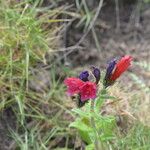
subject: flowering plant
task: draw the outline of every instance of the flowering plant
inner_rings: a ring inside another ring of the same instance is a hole
[[[113,129],[115,125],[115,121],[114,117],[108,116],[107,117],[100,114],[100,109],[103,104],[104,100],[109,98],[113,98],[114,97],[109,97],[107,93],[107,88],[115,83],[116,80],[127,70],[130,65],[132,60],[131,56],[126,55],[120,59],[113,59],[113,60],[109,62],[104,79],[103,80],[103,89],[99,91],[99,83],[101,75],[100,70],[96,67],[92,66],[91,69],[91,74],[94,76],[95,80],[94,82],[89,80],[90,75],[89,71],[82,71],[78,78],[73,77],[67,78],[65,79],[64,83],[67,87],[67,93],[70,97],[76,94],[78,95],[79,107],[81,107],[85,105],[86,110],[82,110],[79,108],[72,110],[80,116],[74,121],[74,122],[70,124],[70,127],[74,127],[77,128],[82,138],[87,144],[86,150],[90,150],[97,149],[95,150],[105,149],[104,141],[108,141],[114,137],[113,134]],[[89,101],[91,102],[86,105],[84,104]]]

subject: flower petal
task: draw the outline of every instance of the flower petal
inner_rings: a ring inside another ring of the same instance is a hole
[[[77,78],[68,78],[64,80],[64,84],[66,85],[68,89],[67,90],[67,94],[70,96],[75,95],[73,94],[78,94],[80,91],[80,87],[84,85],[84,82],[81,80]]]
[[[110,80],[114,81],[118,78],[119,78],[122,73],[126,71],[131,64],[131,62],[133,58],[130,56],[127,55],[123,57],[119,60],[121,61],[118,61],[117,65],[116,63],[116,68],[113,73],[112,75],[111,73]]]
[[[95,99],[96,97],[97,88],[95,83],[88,81],[86,82],[85,82],[83,86],[80,87],[80,91],[81,99],[82,102],[87,100],[90,99]]]

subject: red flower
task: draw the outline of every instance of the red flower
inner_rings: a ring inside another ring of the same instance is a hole
[[[80,87],[80,91],[81,99],[82,102],[87,100],[90,99],[95,99],[96,97],[97,88],[95,83],[88,81],[86,82],[85,82],[83,86]]]
[[[110,77],[110,80],[113,81],[114,81],[118,78],[119,78],[122,73],[126,71],[131,64],[131,62],[133,58],[131,56],[125,55],[127,56],[122,57],[117,63],[113,72]]]
[[[84,82],[81,80],[77,78],[72,78],[74,77],[65,79],[64,84],[68,87],[67,92],[68,95],[71,96],[75,94],[78,94],[80,91],[80,87],[84,85]]]
[[[85,82],[77,78],[67,78],[66,80],[65,78],[64,84],[67,86],[68,90],[67,88],[67,93],[70,97],[71,96],[75,94],[80,94],[81,98],[81,100],[82,102],[87,100],[90,99],[95,99],[96,97],[96,90],[97,92],[96,84],[92,82],[89,81]]]

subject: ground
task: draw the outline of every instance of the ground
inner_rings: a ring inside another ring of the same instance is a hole
[[[124,1],[123,3],[119,3],[119,7],[116,7],[116,3],[106,1],[99,14],[98,17],[94,23],[94,26],[80,43],[80,46],[78,43],[88,30],[85,24],[78,24],[81,18],[73,20],[71,23],[66,24],[67,28],[62,32],[63,36],[59,39],[58,50],[63,48],[65,49],[71,46],[76,47],[73,49],[65,50],[61,52],[56,52],[56,58],[52,56],[56,61],[51,61],[51,56],[47,56],[46,53],[47,65],[37,62],[36,69],[44,71],[42,74],[35,73],[34,79],[40,80],[41,83],[31,80],[29,83],[29,87],[34,91],[41,93],[45,89],[45,85],[50,88],[49,78],[46,71],[52,71],[51,63],[57,63],[56,72],[57,78],[62,77],[60,80],[61,84],[63,80],[66,75],[62,69],[59,61],[63,64],[64,68],[74,69],[74,72],[78,73],[80,69],[81,70],[87,68],[91,65],[95,65],[101,68],[101,70],[104,70],[108,61],[115,57],[119,57],[127,54],[133,56],[134,60],[134,64],[129,70],[123,78],[119,81],[120,85],[119,87],[123,88],[123,92],[122,97],[124,96],[124,92],[126,92],[132,97],[137,91],[141,97],[145,99],[145,102],[138,101],[139,104],[138,107],[142,106],[146,110],[140,109],[135,113],[133,109],[128,110],[137,119],[141,121],[144,125],[148,126],[149,124],[147,116],[149,108],[148,106],[149,102],[148,93],[146,96],[144,90],[146,87],[149,91],[150,82],[149,81],[150,75],[148,71],[143,67],[143,63],[149,64],[150,56],[150,44],[149,40],[150,36],[150,9],[149,3],[144,3],[140,1],[136,2],[128,3]],[[10,134],[10,130],[17,131],[17,119],[12,108],[8,108],[3,110],[0,117],[0,150],[6,150],[15,149],[15,143],[12,139]],[[53,116],[58,110],[50,104],[50,105],[45,102],[44,101],[44,105],[40,106],[43,114],[47,114],[44,116]],[[59,142],[53,139],[52,140],[51,144],[54,149],[56,146],[65,147],[66,140],[62,135],[62,138],[56,138]],[[97,0],[94,4],[89,1],[88,0],[87,4],[91,10],[95,10],[99,4]],[[69,11],[75,11],[76,7],[74,1],[70,1],[65,5],[69,5]],[[68,121],[72,120],[72,117],[66,113],[65,114],[62,108],[63,117]],[[72,102],[68,102],[65,107],[69,110],[75,106]],[[136,81],[137,77],[139,77],[143,83],[144,89],[143,88],[138,85]],[[84,147],[84,144],[79,140],[76,145],[83,145],[78,147]],[[73,140],[71,138],[69,145],[72,149],[74,137]],[[32,119],[28,118],[30,120],[26,121],[34,125],[34,121]],[[43,6],[47,6],[51,2],[45,1]],[[114,91],[118,97],[121,92],[117,88],[118,92],[118,96],[116,91]],[[49,127],[50,125],[46,122],[43,126]],[[134,102],[128,102],[127,106],[131,103],[131,108]],[[55,91],[52,95],[52,99],[55,98]],[[60,1],[59,6],[64,5],[65,1],[63,4]],[[57,102],[53,102],[57,107]],[[42,128],[39,132],[44,132]],[[22,134],[22,130],[17,132]],[[38,98],[43,96],[46,100],[43,93],[43,95],[38,97]],[[124,99],[131,100],[128,97]],[[59,113],[58,118],[62,116]],[[143,114],[146,117],[143,120]],[[65,18],[67,16],[61,16]]]

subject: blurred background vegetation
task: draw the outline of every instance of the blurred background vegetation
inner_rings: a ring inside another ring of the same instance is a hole
[[[129,150],[150,150],[150,60],[150,45],[149,41],[150,35],[150,0],[144,0],[67,0],[0,0],[0,95],[0,150],[77,150],[84,149],[86,143],[83,142],[76,131],[68,126],[70,122],[76,118],[71,109],[77,107],[75,100],[68,98],[65,94],[65,88],[63,84],[64,78],[72,75],[76,76],[82,69],[89,68],[88,65],[95,65],[101,68],[102,72],[106,67],[107,62],[112,58],[122,56],[128,53],[134,57],[134,62],[130,70],[114,86],[109,89],[109,93],[119,99],[116,104],[106,108],[103,108],[107,114],[115,116],[117,121],[116,134],[115,140],[108,147],[108,149]]]

